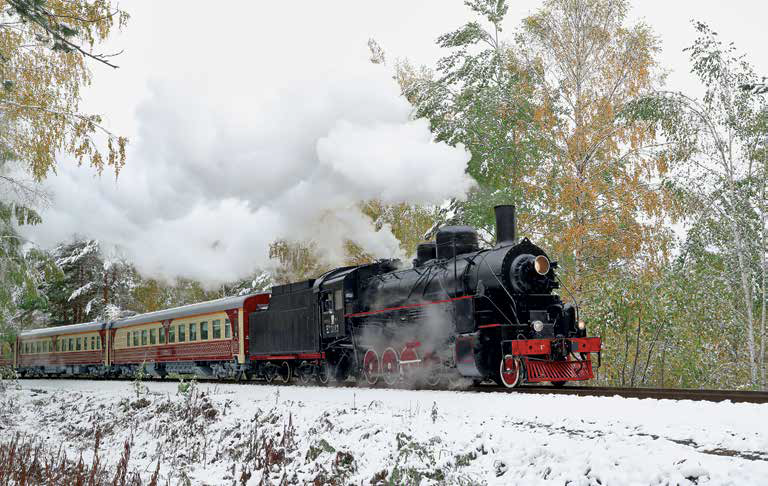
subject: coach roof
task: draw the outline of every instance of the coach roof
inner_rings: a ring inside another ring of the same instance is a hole
[[[33,339],[43,337],[67,334],[72,334],[93,331],[98,331],[104,329],[105,323],[103,322],[91,322],[85,323],[45,328],[35,329],[21,332],[19,336],[23,339]]]
[[[131,325],[157,322],[168,319],[176,319],[195,315],[211,313],[243,307],[245,301],[249,298],[254,296],[268,294],[268,292],[261,292],[247,295],[223,298],[205,302],[192,304],[184,306],[147,313],[116,320],[111,323],[111,328],[115,329]]]

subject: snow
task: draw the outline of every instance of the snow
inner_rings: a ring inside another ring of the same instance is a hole
[[[98,255],[100,251],[100,242],[97,240],[89,240],[80,248],[74,248],[78,251],[70,255],[58,258],[56,261],[57,266],[61,267],[77,263],[84,258],[90,255]],[[66,248],[63,246],[59,246],[53,252],[57,254],[61,253]]]
[[[76,299],[82,295],[86,294],[92,290],[96,286],[95,282],[88,282],[82,286],[74,291],[68,298],[69,302]],[[89,304],[90,306],[90,301]]]
[[[21,380],[21,389],[6,392],[18,405],[19,412],[0,420],[0,437],[5,438],[17,430],[83,453],[86,459],[93,444],[93,423],[103,428],[102,460],[117,463],[125,439],[133,435],[132,465],[149,478],[160,455],[162,476],[178,479],[183,471],[195,484],[231,484],[248,466],[251,484],[279,484],[284,476],[293,485],[342,479],[338,484],[378,484],[374,479],[385,478],[395,484],[581,485],[604,484],[756,485],[768,483],[768,405],[550,395],[287,386],[280,387],[256,384],[200,384],[190,397],[178,394],[177,382],[149,382],[142,407],[130,382],[71,380]]]

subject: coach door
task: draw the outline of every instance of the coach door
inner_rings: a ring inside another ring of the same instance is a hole
[[[322,329],[324,337],[330,337],[344,335],[344,304],[343,297],[342,282],[340,281],[337,286],[333,286],[324,290],[321,294],[320,305]]]

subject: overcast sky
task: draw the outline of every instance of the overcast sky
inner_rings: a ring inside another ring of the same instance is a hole
[[[461,0],[436,0],[247,2],[133,1],[120,3],[133,16],[124,32],[111,38],[104,50],[123,50],[117,70],[93,64],[94,84],[85,91],[84,110],[103,114],[107,127],[131,138],[127,164],[117,182],[107,173],[99,181],[88,168],[76,168],[64,159],[47,184],[56,202],[43,215],[45,222],[27,235],[40,245],[50,246],[77,233],[117,245],[147,273],[188,276],[213,280],[229,280],[266,263],[266,246],[275,236],[315,237],[331,255],[346,231],[361,235],[369,249],[381,256],[397,256],[396,242],[386,234],[377,234],[353,207],[356,198],[377,197],[429,202],[463,194],[471,183],[461,173],[468,157],[465,151],[431,143],[426,124],[408,121],[408,105],[399,97],[388,70],[370,65],[366,43],[373,36],[391,59],[407,57],[416,64],[433,64],[440,54],[434,43],[437,36],[471,19]],[[632,19],[648,22],[662,41],[661,62],[669,72],[667,88],[697,93],[683,50],[694,38],[690,19],[706,21],[727,41],[734,41],[761,73],[768,75],[765,26],[768,3],[761,1],[674,1],[646,0],[633,2]],[[541,5],[540,1],[512,1],[505,29],[511,35],[523,18]]]

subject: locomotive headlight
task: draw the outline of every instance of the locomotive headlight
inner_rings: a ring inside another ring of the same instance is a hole
[[[532,322],[532,324],[534,331],[539,332],[541,332],[542,331],[544,327],[544,323],[543,322],[539,320],[536,320]]]
[[[540,275],[545,275],[549,272],[550,268],[550,262],[548,258],[543,255],[538,255],[534,260],[534,268],[536,272]]]
[[[586,324],[585,321],[581,320],[578,321],[578,326],[579,330],[583,330],[586,328]]]

